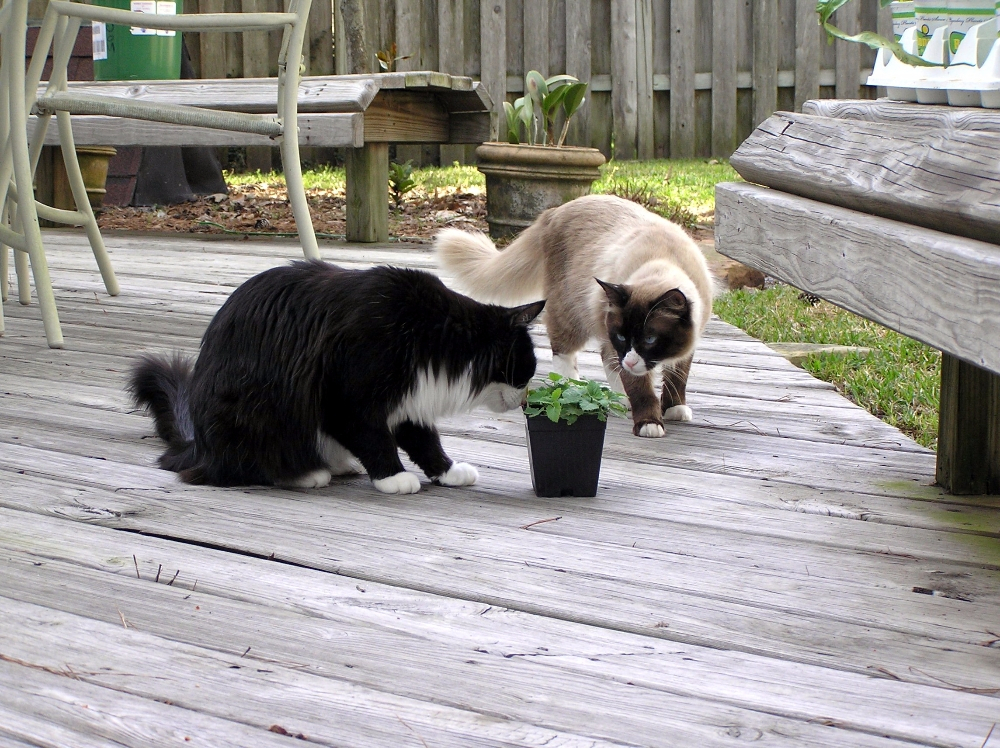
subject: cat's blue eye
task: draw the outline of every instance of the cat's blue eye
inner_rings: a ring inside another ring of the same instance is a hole
[[[626,339],[624,335],[620,333],[615,333],[614,336],[615,340],[619,342],[625,342]]]
[[[652,345],[656,342],[657,338],[655,335],[650,335],[645,337],[643,342],[648,346]]]

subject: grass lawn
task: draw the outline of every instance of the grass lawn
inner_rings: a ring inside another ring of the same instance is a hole
[[[766,290],[741,290],[724,294],[715,303],[716,314],[765,342],[804,342],[859,346],[874,349],[868,354],[817,354],[807,359],[804,366],[813,375],[832,384],[853,401],[904,432],[926,447],[936,447],[940,360],[939,352],[825,302],[814,305],[800,299],[798,290],[780,284]],[[602,167],[602,177],[594,186],[594,192],[615,194],[635,200],[662,215],[690,227],[710,219],[714,212],[714,184],[739,178],[726,161],[691,159],[634,162],[610,162]],[[484,176],[473,166],[414,168],[415,195],[458,193],[481,194],[485,189]],[[305,188],[342,192],[345,185],[343,169],[326,167],[304,172]],[[225,174],[230,184],[283,183],[282,174]]]
[[[806,359],[803,367],[818,378],[832,383],[851,400],[888,423],[895,426],[922,445],[934,449],[937,439],[941,355],[938,351],[825,302],[813,305],[799,298],[800,292],[790,286],[778,285],[765,290],[743,289],[724,294],[716,300],[715,311],[719,317],[765,342],[804,342],[858,346],[872,349],[870,353],[816,354]]]

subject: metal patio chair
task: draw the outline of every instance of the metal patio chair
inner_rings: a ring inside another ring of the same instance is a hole
[[[50,0],[29,68],[25,72],[24,57],[27,0],[6,0],[3,53],[4,68],[3,83],[8,89],[3,102],[10,110],[3,154],[11,155],[13,182],[6,174],[7,156],[0,160],[0,184],[10,185],[5,195],[15,203],[0,203],[10,214],[12,228],[0,227],[0,241],[15,248],[22,304],[27,286],[25,261],[29,259],[50,347],[62,347],[62,338],[38,226],[38,216],[54,222],[84,226],[109,293],[116,296],[119,288],[88,199],[76,155],[71,120],[72,114],[109,116],[266,135],[276,140],[280,146],[290,205],[295,218],[304,255],[308,258],[320,257],[303,186],[297,128],[297,100],[302,71],[302,50],[311,0],[288,0],[288,12],[155,15],[86,4],[68,0]],[[208,109],[178,104],[159,104],[114,96],[75,93],[67,84],[66,70],[80,26],[84,20],[159,30],[233,32],[269,30],[284,30],[279,57],[276,114],[260,114]],[[53,114],[57,121],[61,149],[77,210],[68,212],[35,202],[30,182]],[[53,60],[52,74],[44,93],[37,95],[42,71],[50,46]],[[28,147],[26,117],[32,109],[37,115],[36,126]]]

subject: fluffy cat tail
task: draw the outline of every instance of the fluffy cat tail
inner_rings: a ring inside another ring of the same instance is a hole
[[[194,451],[194,431],[189,408],[188,390],[192,369],[192,362],[175,353],[172,357],[150,355],[142,356],[133,368],[128,387],[136,405],[148,409],[153,418],[157,435],[169,446],[159,461],[162,468],[178,472],[189,471],[198,466]]]
[[[532,228],[528,227],[518,239],[501,252],[485,234],[454,229],[445,229],[437,233],[435,240],[435,251],[441,268],[454,275],[460,288],[478,301],[508,305],[521,304],[541,298],[544,292],[542,259],[537,253]]]

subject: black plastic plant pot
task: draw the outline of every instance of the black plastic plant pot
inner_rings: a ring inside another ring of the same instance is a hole
[[[571,426],[563,421],[553,422],[544,415],[526,418],[526,428],[532,484],[537,497],[554,497],[565,496],[588,497],[596,496],[606,427],[606,423],[593,416],[581,416]]]

